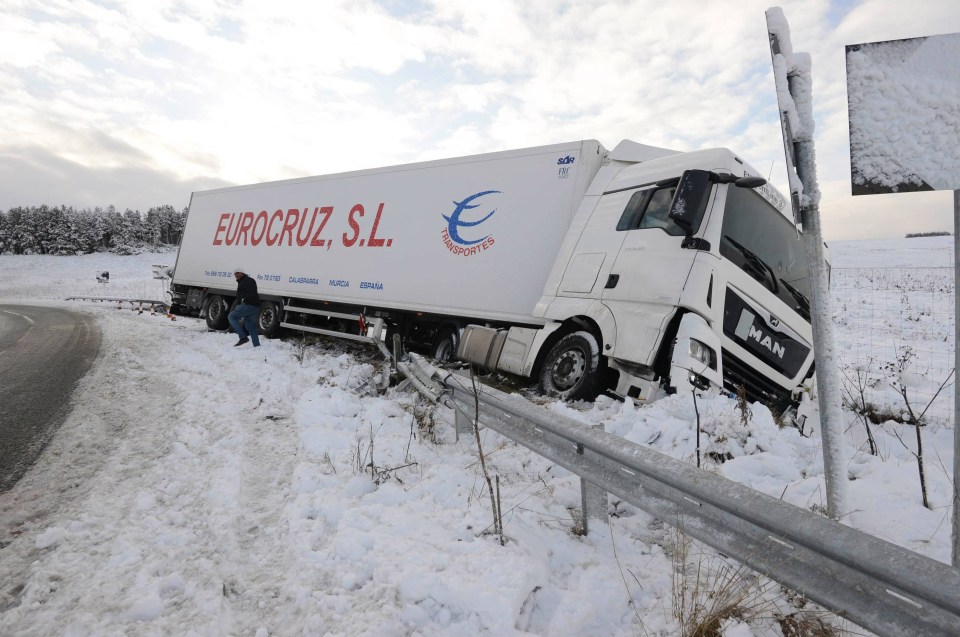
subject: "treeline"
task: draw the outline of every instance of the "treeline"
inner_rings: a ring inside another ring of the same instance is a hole
[[[905,238],[932,237],[935,236],[951,236],[951,233],[947,231],[934,231],[936,232],[914,233],[909,233],[905,235]]]
[[[144,215],[138,210],[118,211],[114,206],[80,209],[64,206],[43,206],[17,207],[0,212],[0,254],[72,255],[106,251],[122,254],[133,254],[167,245],[178,245],[183,231],[187,209],[179,211],[168,205],[151,208]]]

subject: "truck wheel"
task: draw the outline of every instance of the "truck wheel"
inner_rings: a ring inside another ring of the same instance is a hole
[[[279,334],[282,317],[282,311],[279,304],[272,302],[262,302],[257,324],[259,333],[267,338],[274,338]]]
[[[228,314],[228,307],[224,298],[218,295],[211,295],[207,306],[206,319],[207,326],[211,329],[216,330],[223,330],[227,328],[228,324],[227,316]]]
[[[597,389],[600,351],[596,338],[588,331],[577,331],[561,338],[549,351],[544,361],[540,377],[541,388],[546,394],[572,400],[581,399],[589,400],[596,397]]]
[[[451,362],[456,359],[456,353],[459,342],[459,331],[453,327],[445,327],[440,330],[434,340],[431,350],[431,357],[438,362],[443,363]]]

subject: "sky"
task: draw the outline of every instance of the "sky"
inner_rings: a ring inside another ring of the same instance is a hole
[[[65,422],[17,485],[0,494],[0,634],[22,637],[152,635],[495,637],[542,635],[552,637],[665,637],[681,634],[677,610],[703,608],[738,599],[744,612],[725,619],[716,633],[724,637],[769,637],[783,634],[776,615],[840,624],[855,636],[867,633],[739,567],[671,526],[614,497],[608,498],[609,525],[592,520],[587,536],[575,535],[573,513],[580,505],[579,478],[485,427],[480,432],[487,465],[499,483],[505,546],[488,532],[492,518],[474,437],[455,438],[453,413],[447,408],[432,410],[409,389],[394,387],[377,396],[364,389],[384,361],[376,349],[325,339],[301,349],[298,337],[264,340],[261,348],[233,347],[236,335],[209,331],[202,319],[132,311],[131,305],[63,300],[67,296],[155,297],[165,284],[152,278],[152,264],[169,263],[174,253],[123,256],[101,253],[78,256],[0,255],[0,321],[22,310],[9,304],[51,305],[90,314],[103,333],[100,354],[73,394]],[[778,427],[767,407],[754,403],[745,425],[734,400],[714,394],[699,398],[675,394],[645,405],[603,397],[591,404],[537,399],[549,412],[584,422],[693,466],[700,438],[705,480],[722,476],[804,509],[824,510],[822,443],[815,417],[799,429]],[[904,405],[886,383],[899,377],[882,366],[898,346],[952,351],[951,294],[943,294],[942,269],[951,275],[952,238],[836,242],[834,272],[849,284],[833,286],[837,338],[844,352],[869,333],[875,363],[865,369],[881,378],[866,399],[894,414]],[[953,442],[952,395],[943,395],[947,413],[928,411],[923,442],[929,509],[922,505],[913,428],[890,421],[871,426],[878,454],[869,454],[865,426],[847,410],[844,443],[852,508],[843,523],[941,562],[950,561]],[[940,383],[946,370],[926,367],[903,379],[916,405],[925,404],[920,385]],[[912,269],[904,281],[877,267],[911,265],[922,252],[930,267]],[[111,271],[109,284],[97,283],[95,273]],[[906,315],[913,330],[896,326]]]
[[[585,139],[595,139],[612,149],[622,138],[683,151],[718,146],[731,148],[784,191],[787,183],[764,12],[767,2],[496,0],[485,2],[410,0],[297,2],[143,1],[0,0],[0,209],[40,204],[145,209],[159,205],[188,206],[192,191]],[[960,32],[960,5],[952,0],[877,0],[851,1],[799,0],[780,3],[790,25],[794,51],[811,53],[823,235],[831,239],[898,237],[906,233],[952,230],[952,192],[851,197],[844,49],[845,45]]]

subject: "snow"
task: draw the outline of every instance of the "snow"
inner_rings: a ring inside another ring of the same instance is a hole
[[[787,21],[781,7],[771,7],[765,13],[769,33],[776,36],[780,52],[773,55],[774,78],[780,112],[786,114],[792,136],[792,141],[800,143],[793,147],[796,154],[792,162],[788,156],[788,165],[793,162],[795,170],[787,169],[791,192],[799,195],[801,207],[818,206],[821,196],[816,174],[815,148],[813,144],[815,128],[812,104],[812,62],[809,53],[794,52]]]
[[[38,461],[12,490],[0,494],[0,635],[424,635],[675,635],[681,632],[673,601],[678,571],[690,577],[722,568],[725,560],[705,547],[679,551],[684,540],[671,527],[611,497],[609,525],[592,524],[588,537],[573,533],[581,489],[578,478],[488,430],[481,431],[486,460],[500,481],[506,545],[490,535],[489,501],[472,435],[455,441],[453,415],[395,387],[380,397],[368,394],[365,383],[378,375],[383,358],[373,349],[324,339],[301,348],[301,339],[265,340],[262,348],[233,348],[233,335],[210,332],[200,320],[131,310],[128,305],[62,300],[71,295],[161,298],[163,282],[151,278],[152,264],[173,263],[175,253],[62,257],[0,256],[0,303],[51,304],[94,315],[104,334],[100,356],[73,396],[70,414]],[[867,454],[863,424],[845,411],[851,513],[843,522],[943,562],[949,562],[953,429],[945,423],[923,429],[931,510],[921,505],[912,429],[893,422],[872,426],[880,454]],[[819,433],[779,427],[767,408],[752,404],[746,424],[732,399],[706,395],[698,400],[703,468],[804,508],[823,511],[825,490]],[[543,401],[547,408],[691,463],[697,462],[696,410],[690,396],[670,396],[644,406],[600,397],[593,405]],[[950,262],[952,237],[831,244],[834,268],[863,268],[864,277],[880,264]],[[773,588],[756,594],[771,599],[762,615],[724,620],[724,637],[781,635],[771,612],[802,612]],[[840,342],[861,327],[837,323]],[[942,324],[942,342],[952,344],[952,325]],[[94,280],[102,270],[112,273],[107,285]]]
[[[905,409],[902,398],[892,386],[893,381],[904,380],[918,407],[929,405],[925,418],[942,425],[952,422],[955,383],[951,380],[937,393],[942,383],[949,379],[954,365],[954,273],[951,237],[922,237],[902,241],[894,251],[887,241],[830,242],[834,263],[858,263],[856,268],[833,268],[831,289],[834,302],[834,321],[842,337],[838,339],[841,369],[845,370],[845,384],[862,378],[867,399],[880,409],[895,413]]]
[[[935,189],[954,190],[960,188],[957,176],[960,168],[960,33],[847,47],[847,78],[850,125],[851,162],[854,183],[861,185],[870,182],[894,191],[907,184],[919,185],[923,181]]]

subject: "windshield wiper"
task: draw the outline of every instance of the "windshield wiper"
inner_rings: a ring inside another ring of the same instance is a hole
[[[796,308],[801,314],[805,318],[809,321],[810,317],[810,308],[809,299],[801,292],[784,279],[780,279],[780,281],[786,289],[792,296],[798,304]]]
[[[778,287],[777,278],[771,267],[758,255],[725,234],[723,238],[736,248],[745,258],[755,271],[766,279],[768,272],[771,286],[773,292],[778,293]]]

